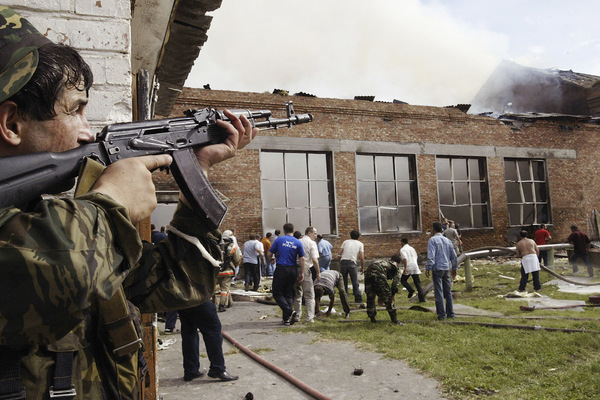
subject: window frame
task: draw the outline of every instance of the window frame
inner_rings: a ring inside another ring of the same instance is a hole
[[[491,209],[491,201],[487,161],[487,157],[452,156],[454,155],[436,155],[435,160],[439,213],[441,218],[445,217],[450,220],[460,223],[460,229],[465,230],[486,229],[493,228],[492,214]],[[468,214],[469,226],[456,215],[446,215],[441,209],[451,209],[468,208]],[[443,196],[442,191],[445,185],[449,185],[450,193],[452,197],[452,204],[442,202]],[[460,166],[455,166],[458,160],[464,160],[465,170],[466,176],[456,177],[455,172]],[[441,171],[440,166],[441,160],[448,160],[448,171]],[[477,162],[477,177],[474,176],[471,161]],[[459,185],[466,186],[466,199],[464,190],[459,191],[455,188]],[[445,176],[449,170],[450,175],[447,180],[444,176],[440,178],[442,172]],[[457,193],[463,197],[462,201],[457,202]],[[476,194],[473,189],[475,185],[480,186]],[[475,211],[476,208],[481,208],[481,213]],[[481,225],[477,224],[481,221]]]
[[[505,157],[503,161],[505,189],[509,227],[518,227],[553,223],[551,202],[547,160],[542,158],[529,158]],[[543,163],[543,168],[544,180],[536,179],[533,163]],[[522,200],[518,202],[510,200],[515,197],[512,192],[509,192],[509,184],[515,185],[519,185],[519,196]],[[514,171],[516,176],[514,180],[507,178],[507,162],[514,163]],[[536,184],[544,185],[546,201],[537,199],[538,193],[536,189]],[[511,207],[519,205],[519,223],[514,223]],[[520,162],[527,162],[528,179],[523,179],[522,175],[522,171],[519,167]],[[525,214],[525,207],[531,208],[533,215],[530,222]],[[543,215],[539,215],[539,207],[546,207],[546,215],[547,221],[543,220]],[[530,190],[526,190],[526,185],[530,185]],[[531,196],[531,200],[528,201],[527,196]]]
[[[336,235],[337,227],[335,201],[335,191],[333,175],[333,153],[324,151],[298,151],[276,150],[261,150],[259,157],[261,175],[260,179],[262,202],[262,223],[265,230],[271,231],[279,228],[289,221],[299,230],[303,232],[307,226],[314,226],[323,235]],[[276,178],[265,176],[266,161],[262,158],[267,154],[277,154],[281,155],[282,164],[280,166],[283,172],[283,176]],[[288,177],[286,158],[299,155],[304,156],[305,177]],[[266,191],[269,185],[276,182],[283,182],[283,196],[284,204],[278,204],[268,207],[270,195]],[[326,169],[324,177],[311,177],[310,157],[314,155],[321,155],[325,157],[325,165]],[[307,187],[306,204],[291,204],[299,198],[291,198],[290,194],[300,182],[305,182]],[[312,190],[318,190],[316,186],[323,186],[324,181],[327,189],[327,206],[314,204],[317,198],[322,199],[326,198]],[[286,219],[269,225],[269,220],[277,219],[276,213],[281,214]],[[300,222],[293,216],[306,213],[307,220]],[[327,215],[329,220],[328,229],[324,229],[323,216]],[[269,213],[274,214],[269,217]]]
[[[419,232],[421,228],[420,203],[417,169],[417,160],[415,154],[396,154],[364,153],[356,152],[355,156],[358,226],[362,234],[391,234]],[[393,212],[410,210],[407,215],[411,215],[412,226],[408,229],[403,229],[402,225],[396,225],[396,229],[385,229],[384,215],[388,214],[387,222],[394,218]],[[370,158],[372,178],[364,178],[359,170],[360,158]],[[361,205],[361,200],[366,194],[361,192],[361,186],[370,185],[374,195],[374,204]],[[399,187],[407,184],[410,188],[410,204],[401,204],[401,195]],[[389,170],[381,172],[389,176],[378,179],[380,164],[386,159],[391,159],[391,175]],[[407,178],[399,177],[398,170],[399,159],[406,160],[409,169]],[[393,202],[390,202],[390,196],[381,193],[385,184],[394,187]],[[367,226],[363,220],[365,218],[373,218],[376,223],[373,227]],[[382,204],[384,196],[390,204]]]

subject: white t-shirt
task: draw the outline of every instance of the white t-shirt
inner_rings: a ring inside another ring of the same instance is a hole
[[[409,245],[410,244],[405,244],[400,251],[402,260],[407,260],[407,265],[406,270],[408,275],[420,274],[421,272],[418,266],[418,256],[414,248]]]
[[[300,240],[303,246],[305,255],[304,257],[305,261],[305,271],[313,266],[313,260],[319,258],[319,254],[318,249],[316,242],[311,239],[308,235],[304,235]]]
[[[363,243],[357,240],[353,239],[348,239],[343,242],[341,246],[342,250],[341,260],[350,260],[357,263],[359,253],[362,252],[364,253],[364,247]]]

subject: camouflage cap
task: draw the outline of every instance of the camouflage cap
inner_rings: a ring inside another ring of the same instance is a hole
[[[44,45],[52,42],[35,29],[31,23],[11,8],[4,6],[0,6],[0,103],[11,97],[20,90],[27,83],[34,73],[38,64],[38,48]]]

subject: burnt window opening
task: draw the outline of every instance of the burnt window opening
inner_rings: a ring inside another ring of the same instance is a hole
[[[384,233],[418,231],[419,227],[418,192],[416,177],[416,162],[414,156],[401,156],[362,154],[356,154],[356,169],[358,200],[359,228],[362,233]]]
[[[486,162],[485,158],[451,157],[437,156],[436,161],[436,167],[438,190],[439,206],[441,216],[453,221],[459,225],[461,229],[491,227],[489,188],[487,176]]]
[[[333,179],[331,153],[326,153],[260,151],[261,186],[263,210],[263,230],[272,231],[279,229],[286,223],[293,223],[296,229],[303,232],[306,227],[311,226],[315,227],[320,234],[335,234],[335,219]]]
[[[505,159],[504,164],[505,186],[508,207],[509,221],[509,226],[522,226],[537,225],[543,223],[552,223],[548,181],[547,174],[546,161],[542,159]]]

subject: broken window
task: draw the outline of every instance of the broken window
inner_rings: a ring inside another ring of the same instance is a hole
[[[438,184],[438,191],[440,212],[442,216],[459,224],[460,228],[481,228],[491,226],[489,199],[489,192],[485,159],[481,158],[457,157],[438,157],[436,159],[436,169]]]
[[[262,201],[263,205],[263,227],[266,232],[281,228],[287,222],[293,223],[297,230],[303,231],[307,226],[314,226],[319,233],[330,234],[335,233],[335,224],[331,157],[329,153],[273,152],[263,150],[260,155]]]
[[[359,230],[364,233],[378,233],[414,231],[418,229],[418,198],[415,160],[413,156],[392,156],[357,154],[356,159],[356,168],[358,199]]]
[[[551,223],[550,205],[548,184],[545,160],[529,159],[505,159],[504,164],[505,186],[508,206],[509,222],[509,226],[520,226],[545,223]]]

